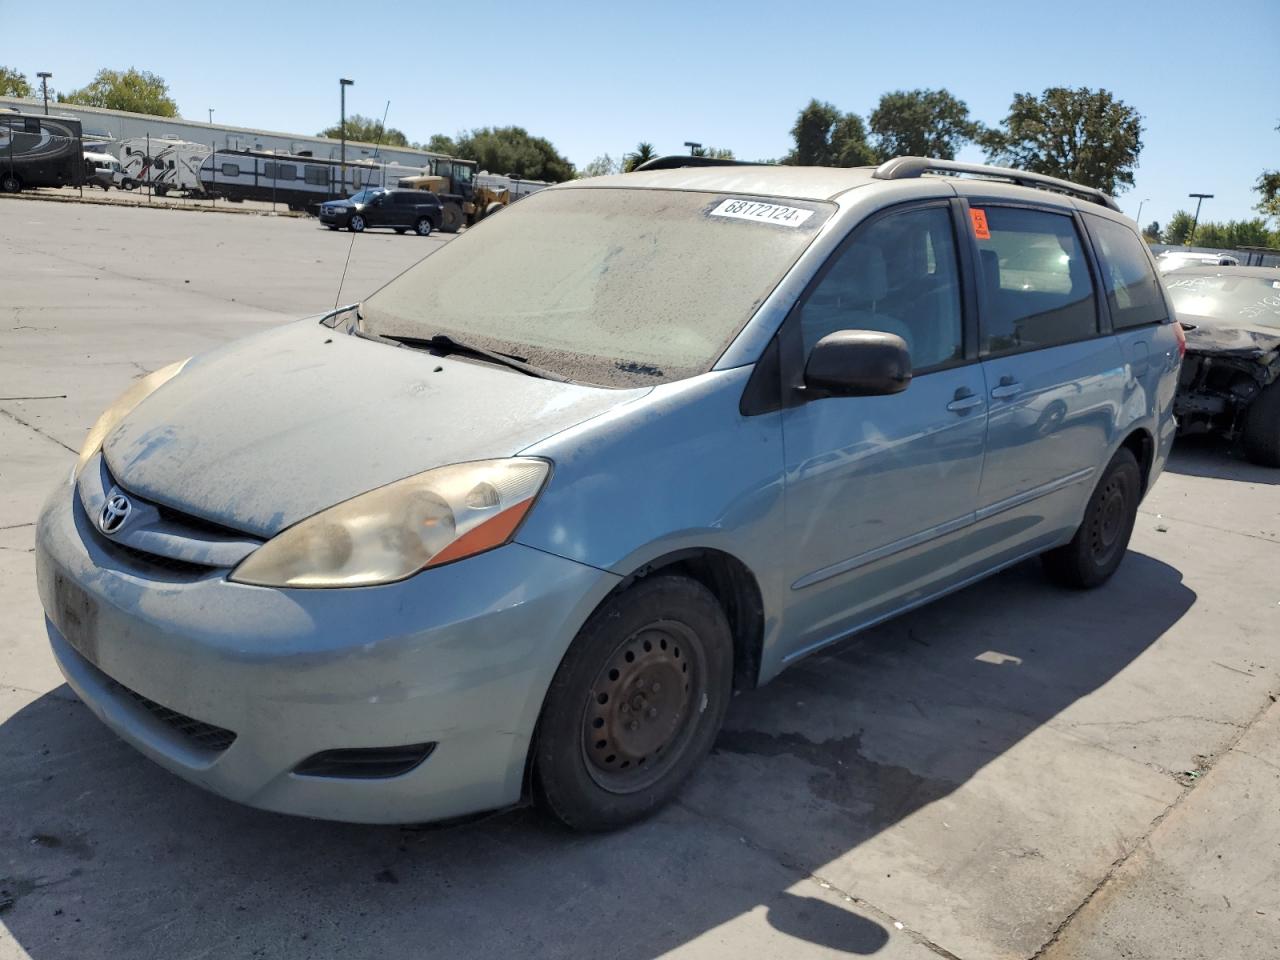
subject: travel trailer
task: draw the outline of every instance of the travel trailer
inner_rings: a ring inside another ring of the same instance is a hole
[[[286,204],[290,209],[305,210],[327,200],[345,198],[367,187],[394,186],[401,177],[421,174],[423,169],[392,164],[378,164],[365,161],[347,161],[344,169],[340,161],[261,151],[219,151],[204,158],[200,168],[201,187],[204,193],[236,201],[255,200]]]
[[[208,145],[174,139],[132,138],[119,143],[119,158],[124,171],[124,185],[126,189],[149,186],[160,196],[172,191],[198,196],[204,193],[200,176],[200,166],[212,151]]]

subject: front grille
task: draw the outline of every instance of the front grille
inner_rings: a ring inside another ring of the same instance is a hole
[[[217,568],[206,565],[178,559],[138,549],[108,538],[98,533],[95,539],[104,551],[122,561],[133,566],[152,578],[185,581],[191,581],[208,574]]]
[[[422,743],[403,746],[375,748],[335,749],[315,754],[300,763],[293,771],[296,775],[318,777],[331,777],[353,779],[379,779],[397,776],[411,771],[427,759],[435,748],[436,743]]]
[[[153,701],[114,680],[108,680],[112,687],[127,696],[150,714],[180,735],[194,746],[204,750],[220,753],[229,748],[238,736],[232,731],[194,719]]]

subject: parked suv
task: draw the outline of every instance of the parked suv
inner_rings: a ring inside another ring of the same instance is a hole
[[[38,582],[55,659],[79,696],[125,739],[180,776],[235,800],[274,810],[361,822],[414,822],[499,808],[531,798],[577,829],[611,828],[646,815],[671,798],[714,742],[731,696],[860,630],[1035,555],[1060,582],[1082,589],[1105,583],[1124,559],[1139,502],[1161,473],[1175,433],[1172,407],[1184,343],[1145,243],[1109,197],[1075,184],[1017,171],[903,157],[873,170],[751,166],[658,169],[566,183],[534,194],[410,268],[365,301],[167,367],[134,384],[91,429],[73,476],[48,500],[35,531]]]
[[[345,227],[357,233],[369,228],[387,227],[401,234],[411,230],[421,236],[427,236],[441,225],[443,214],[440,199],[432,192],[416,190],[402,190],[366,189],[345,200],[324,202],[320,208],[320,221],[333,230]]]

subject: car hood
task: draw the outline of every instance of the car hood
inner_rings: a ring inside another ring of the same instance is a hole
[[[347,198],[343,200],[327,201],[322,204],[323,207],[334,209],[351,209],[356,207],[357,205]]]
[[[382,485],[445,464],[515,455],[531,444],[646,394],[651,388],[612,390],[540,379],[481,362],[390,346],[304,321],[244,340],[197,358],[132,411],[106,440],[103,450],[108,468],[121,486],[137,495],[231,528],[266,537],[325,508]]]
[[[1204,354],[1217,354],[1252,357],[1261,357],[1280,348],[1280,329],[1261,325],[1237,324],[1211,318],[1179,313],[1177,318],[1193,328],[1185,330],[1188,351]]]

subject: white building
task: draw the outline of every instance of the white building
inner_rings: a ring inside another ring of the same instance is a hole
[[[50,101],[48,113],[80,119],[83,129],[83,137],[86,142],[116,142],[132,138],[175,139],[206,144],[220,150],[256,149],[336,160],[340,158],[340,141],[336,139],[260,130],[178,118],[161,117]],[[442,155],[422,150],[349,141],[346,146],[346,159],[351,160],[375,160],[421,168],[430,166],[428,159]],[[0,97],[0,109],[13,108],[25,113],[42,113],[44,108],[41,98]]]

